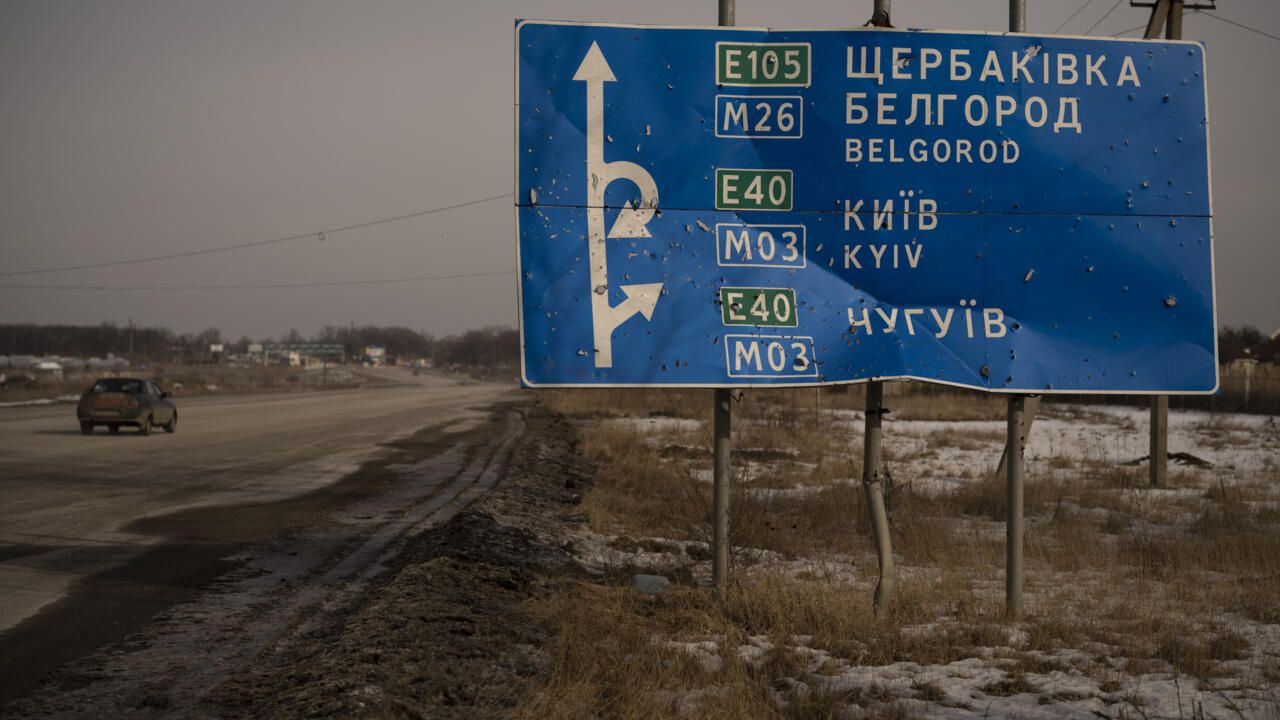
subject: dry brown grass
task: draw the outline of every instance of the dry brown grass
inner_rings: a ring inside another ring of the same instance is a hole
[[[637,389],[615,388],[576,388],[543,390],[538,393],[539,400],[554,410],[571,417],[588,418],[617,417],[649,417],[660,416],[699,419],[710,414],[712,401],[712,390],[684,390],[655,388]]]
[[[674,538],[694,539],[695,529],[705,521],[703,490],[676,465],[662,459],[657,448],[637,429],[624,426],[604,424],[592,427],[584,434],[583,449],[594,460],[596,489],[584,497],[583,508],[595,529],[601,532],[620,532],[633,535],[663,535]]]
[[[1230,618],[1280,623],[1280,504],[1280,476],[1257,477],[1244,484],[1205,484],[1204,475],[1188,470],[1174,473],[1169,486],[1199,492],[1163,495],[1146,492],[1145,468],[1118,466],[1102,457],[1050,459],[1026,484],[1028,594],[1021,649],[1012,652],[1002,603],[1005,486],[993,473],[981,474],[952,493],[922,494],[901,476],[891,495],[891,522],[900,580],[892,612],[876,618],[868,600],[874,565],[861,489],[857,416],[833,423],[830,409],[861,409],[861,388],[751,392],[735,411],[734,522],[731,526],[736,584],[722,605],[685,576],[674,590],[656,598],[639,597],[615,574],[616,587],[574,582],[529,609],[557,631],[556,670],[527,714],[551,717],[835,717],[851,706],[870,717],[896,717],[907,708],[881,687],[831,692],[821,680],[849,665],[876,666],[905,661],[937,666],[995,649],[1008,675],[988,688],[989,694],[1038,691],[1033,677],[1068,668],[1045,653],[1093,648],[1098,657],[1070,670],[1097,678],[1099,691],[1140,704],[1141,696],[1118,680],[1138,673],[1176,673],[1205,683],[1234,674],[1254,649]],[[626,415],[666,414],[703,420],[697,433],[655,437],[631,424],[584,424],[585,449],[597,462],[597,483],[583,501],[593,528],[600,532],[706,541],[710,535],[710,483],[690,473],[710,468],[710,457],[688,449],[709,446],[709,392],[632,404]],[[998,419],[1003,400],[972,402],[962,393],[933,394],[911,390],[886,403],[919,418]],[[850,558],[861,574],[853,584],[815,569],[749,568],[766,550],[786,559]],[[665,640],[717,640],[721,670],[710,672],[685,650],[669,647]],[[930,442],[977,450],[999,444],[999,435],[943,431],[930,435]],[[774,647],[752,662],[737,654],[750,637],[767,637]],[[1280,664],[1271,659],[1250,671],[1257,682],[1280,683]],[[831,654],[824,664],[796,651],[793,636],[810,636],[805,645]],[[937,699],[942,690],[922,683],[903,697]],[[1045,691],[1042,702],[1078,700]],[[1206,433],[1236,433],[1239,428],[1212,426]],[[1089,416],[1091,411],[1070,407],[1063,413]]]
[[[662,442],[654,443],[642,430],[629,426],[602,424],[585,430],[584,450],[596,461],[596,490],[586,495],[582,504],[593,529],[600,533],[640,536],[659,535],[674,539],[708,542],[711,535],[711,485],[692,478],[686,465],[663,457]],[[778,472],[750,479],[740,473],[735,479],[731,501],[735,514],[730,536],[734,546],[743,550],[736,559],[741,562],[751,562],[751,551],[773,551],[790,558],[811,554],[821,547],[852,553],[860,546],[855,534],[865,531],[861,484],[828,484],[800,494],[782,494],[772,491],[778,487],[790,488],[801,479],[791,475],[802,471],[785,467]]]
[[[911,633],[908,626],[954,605],[926,583],[906,583],[901,608],[890,618],[876,618],[867,606],[863,591],[765,573],[733,587],[724,603],[716,603],[705,591],[681,587],[651,599],[624,588],[569,581],[559,592],[534,604],[528,610],[555,630],[550,680],[522,715],[543,718],[612,717],[664,717],[683,712],[685,717],[767,717],[792,718],[835,717],[850,705],[867,709],[869,717],[903,717],[906,710],[891,691],[875,686],[837,692],[823,691],[823,667],[794,649],[794,636],[811,635],[808,645],[855,664],[884,664],[904,659],[942,663],[966,657],[978,648],[1001,644],[1008,638],[993,609],[936,633]],[[693,654],[666,641],[701,640],[714,637],[719,668],[710,672]],[[746,658],[740,651],[752,637],[764,637],[771,646],[755,658]],[[697,698],[693,706],[679,707],[679,698]],[[914,692],[927,696],[940,690],[926,686]],[[769,691],[777,692],[788,704],[779,707]]]
[[[710,415],[713,391],[697,389],[642,388],[577,388],[539,391],[540,398],[557,411],[576,417],[643,417],[657,415],[686,418],[702,418]],[[892,417],[913,420],[959,421],[964,420],[1003,420],[1006,404],[1004,398],[961,389],[910,383],[891,383],[886,386],[885,406],[891,410]],[[764,388],[742,391],[746,412],[763,419],[772,410],[781,415],[827,410],[862,411],[865,406],[865,385],[848,385],[817,388]],[[754,405],[764,410],[749,409]]]

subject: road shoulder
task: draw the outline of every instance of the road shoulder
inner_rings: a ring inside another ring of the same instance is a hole
[[[556,577],[575,570],[563,547],[566,526],[582,522],[576,506],[581,498],[566,478],[582,477],[574,431],[564,419],[539,407],[529,407],[526,417],[527,429],[515,449],[504,482],[467,509],[411,541],[379,585],[361,596],[358,602],[315,623],[306,632],[268,650],[215,692],[205,707],[216,715],[250,714],[256,717],[355,716],[496,717],[516,707],[546,671],[546,629],[522,611],[523,604],[546,593]]]
[[[566,487],[566,478],[579,477],[575,432],[561,416],[526,404],[497,408],[493,422],[455,434],[468,439],[418,462],[399,454],[382,467],[405,478],[420,476],[448,477],[437,492],[388,503],[398,484],[381,482],[383,492],[348,505],[334,517],[321,521],[315,514],[306,530],[256,543],[234,556],[240,566],[203,590],[199,598],[173,606],[133,633],[56,672],[42,689],[5,709],[16,716],[52,714],[71,717],[171,715],[281,717],[375,714],[490,717],[518,704],[530,684],[545,674],[544,630],[520,608],[572,565],[562,547],[565,525],[581,522],[576,490]],[[289,574],[288,564],[309,565],[307,572]]]

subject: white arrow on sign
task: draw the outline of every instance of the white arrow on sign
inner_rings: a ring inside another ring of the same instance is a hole
[[[587,178],[589,259],[596,367],[612,368],[612,335],[614,330],[633,315],[639,314],[650,321],[663,288],[663,282],[619,286],[627,298],[617,306],[609,305],[606,238],[646,238],[651,236],[646,226],[654,216],[658,203],[658,190],[652,175],[635,163],[624,161],[605,162],[604,157],[604,82],[615,82],[616,78],[597,44],[593,43],[572,79],[587,84]],[[605,191],[609,184],[620,179],[628,180],[637,186],[641,195],[639,208],[627,201],[606,236],[604,204]]]

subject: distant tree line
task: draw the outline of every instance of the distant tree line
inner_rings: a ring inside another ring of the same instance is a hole
[[[140,327],[104,323],[97,325],[0,324],[0,354],[48,356],[104,357],[109,353],[135,361],[195,362],[208,357],[210,344],[223,343],[228,353],[245,354],[253,340],[244,336],[234,341],[226,340],[218,328],[208,328],[198,333],[177,333],[163,327]],[[279,338],[259,338],[256,342],[318,342],[342,344],[351,360],[363,357],[366,346],[376,345],[384,347],[390,356],[403,359],[431,359],[436,365],[493,368],[517,367],[519,359],[519,341],[517,330],[501,327],[489,327],[438,338],[424,331],[398,326],[324,325],[318,333],[307,337],[294,328]],[[1219,332],[1219,354],[1222,362],[1250,356],[1246,351],[1261,346],[1269,337],[1252,326],[1225,326]]]
[[[0,354],[45,356],[104,357],[110,353],[137,362],[198,362],[208,357],[210,344],[223,344],[226,353],[245,354],[252,343],[286,342],[290,343],[317,342],[342,344],[349,359],[363,358],[366,346],[383,346],[389,356],[406,360],[429,359],[436,364],[497,369],[517,366],[519,355],[518,333],[512,328],[490,327],[438,338],[426,332],[398,326],[325,325],[313,336],[305,336],[294,328],[281,337],[225,339],[218,328],[210,328],[198,333],[176,333],[167,328],[122,326],[114,323],[104,323],[97,325],[0,324]]]
[[[221,341],[221,334],[215,327],[196,334],[178,334],[166,328],[123,326],[108,322],[97,325],[58,325],[12,324],[0,325],[0,347],[6,355],[104,357],[109,354],[141,359],[168,360],[172,355],[193,352],[202,347],[207,351],[208,345]]]
[[[1251,326],[1226,326],[1219,331],[1219,353],[1222,363],[1251,356],[1248,351],[1262,345],[1269,338],[1256,328]]]

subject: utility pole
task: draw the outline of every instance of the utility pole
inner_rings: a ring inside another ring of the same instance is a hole
[[[1024,445],[1026,433],[1029,429],[1029,420],[1024,425],[1025,397],[1012,395],[1008,400],[1007,423],[1007,437],[1005,457],[1007,470],[1006,515],[1006,616],[1012,621],[1021,617],[1023,578]],[[1026,33],[1025,0],[1009,0],[1009,32]]]
[[[1166,31],[1165,38],[1171,40],[1182,40],[1182,19],[1186,10],[1216,10],[1216,2],[1187,4],[1184,0],[1156,0],[1152,2],[1138,2],[1131,0],[1131,6],[1136,7],[1148,8],[1152,10],[1144,35],[1144,39],[1159,39],[1162,28]]]
[[[729,542],[731,423],[732,399],[730,389],[714,389],[713,410],[713,430],[714,434],[713,457],[713,585],[716,598],[723,600],[727,591],[730,548]],[[733,26],[735,22],[736,0],[718,0],[718,25],[723,26]]]

